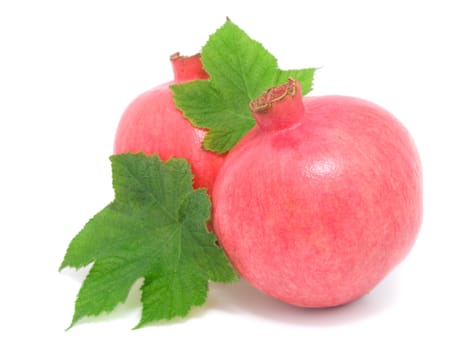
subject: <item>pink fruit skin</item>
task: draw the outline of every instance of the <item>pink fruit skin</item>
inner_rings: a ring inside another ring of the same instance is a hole
[[[329,307],[347,303],[368,293],[408,254],[416,239],[422,221],[422,174],[419,156],[409,133],[393,115],[373,103],[357,98],[338,96],[309,97],[302,100],[301,93],[273,103],[268,111],[254,114],[258,124],[230,152],[218,176],[213,193],[214,217],[214,228],[221,244],[241,276],[262,291],[284,302],[303,307]]]
[[[172,97],[172,93],[169,86],[173,84],[199,79],[207,79],[208,75],[203,69],[199,55],[185,57],[175,54],[171,58],[175,79],[171,82],[160,85],[138,96],[125,110],[118,125],[114,143],[114,153],[141,152],[148,154],[157,154],[164,160],[174,157],[186,158],[192,166],[192,170],[195,176],[194,181],[194,188],[207,188],[210,194],[219,169],[223,162],[225,157],[202,149],[202,142],[207,131],[193,127],[190,123],[175,106]]]

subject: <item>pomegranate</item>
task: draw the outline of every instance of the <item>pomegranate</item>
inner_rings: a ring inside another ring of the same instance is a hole
[[[114,145],[114,154],[133,152],[143,152],[147,154],[157,154],[164,160],[173,157],[179,157],[186,158],[191,165],[194,176],[194,186],[206,188],[210,194],[218,171],[225,157],[202,149],[202,142],[207,131],[193,126],[174,105],[170,85],[198,79],[207,79],[208,75],[202,66],[200,54],[188,57],[177,54],[170,56],[174,74],[174,81],[160,85],[140,95],[127,107],[122,116],[117,129]]]
[[[271,89],[249,104],[258,124],[229,152],[213,189],[214,227],[221,244],[241,276],[264,293],[290,304],[305,307],[328,307],[347,303],[369,293],[408,253],[416,239],[422,221],[422,176],[420,159],[413,141],[408,132],[395,117],[381,107],[362,99],[341,96],[301,97],[299,82],[290,79],[288,83]]]

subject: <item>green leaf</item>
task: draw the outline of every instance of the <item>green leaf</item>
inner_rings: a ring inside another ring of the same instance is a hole
[[[171,85],[176,106],[190,121],[194,126],[209,129],[208,133],[203,142],[203,148],[220,153],[228,152],[256,123],[249,108],[249,103],[269,88],[287,82],[289,76],[299,81],[304,95],[311,91],[315,68],[296,70],[279,70],[276,58],[272,55],[259,43],[251,38],[242,30],[228,19],[225,24],[213,34],[203,48],[201,54],[204,67],[210,76],[210,80],[198,80],[186,83]]]
[[[216,237],[207,230],[206,223],[210,216],[210,200],[205,190],[193,190],[192,185],[193,176],[188,163],[183,159],[172,159],[164,163],[156,156],[138,154],[111,155],[113,183],[116,199],[92,218],[71,242],[60,268],[69,267],[79,268],[94,263],[80,290],[75,305],[75,311],[70,327],[83,317],[112,311],[118,304],[125,301],[132,286],[140,277],[145,278],[142,288],[142,316],[137,328],[158,320],[186,316],[192,307],[202,305],[206,300],[209,280],[219,282],[231,282],[236,279],[236,275],[224,253],[216,244]]]

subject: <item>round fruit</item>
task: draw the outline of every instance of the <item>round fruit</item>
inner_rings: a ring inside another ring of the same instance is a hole
[[[328,307],[346,303],[365,295],[382,280],[408,253],[416,239],[422,221],[422,174],[420,160],[412,139],[406,129],[389,112],[370,102],[352,97],[330,96],[302,98],[299,83],[291,79],[288,83],[271,89],[250,104],[257,124],[229,153],[216,181],[213,193],[214,227],[220,242],[235,267],[245,279],[262,291],[284,302],[305,307]]]
[[[206,134],[206,130],[195,128],[174,105],[170,85],[198,79],[207,79],[208,75],[203,68],[199,54],[191,57],[186,57],[176,54],[171,56],[171,61],[174,74],[174,81],[163,84],[140,95],[127,107],[119,123],[114,142],[114,154],[142,152],[148,154],[157,154],[164,160],[174,157],[186,158],[192,166],[192,170],[195,176],[194,181],[194,186],[207,188],[210,194],[218,171],[225,157],[203,149],[202,142]]]

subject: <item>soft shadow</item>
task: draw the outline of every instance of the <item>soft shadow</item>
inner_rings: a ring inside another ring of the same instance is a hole
[[[371,292],[358,300],[345,305],[331,308],[314,309],[295,307],[279,301],[262,293],[243,280],[233,284],[210,283],[206,304],[200,307],[195,307],[191,309],[187,318],[178,318],[168,321],[155,321],[153,325],[162,326],[185,323],[196,318],[204,318],[211,310],[219,310],[226,313],[238,315],[248,315],[261,318],[269,321],[304,326],[328,327],[341,326],[376,316],[391,308],[398,300],[398,277],[397,269],[390,274]],[[82,324],[107,322],[130,317],[134,322],[133,327],[138,324],[141,313],[141,287],[143,283],[142,277],[133,285],[125,302],[119,305],[111,312],[92,317],[86,317],[76,323],[75,327]],[[61,273],[78,282],[82,283],[89,271],[90,267],[82,269],[64,269]]]
[[[341,326],[378,315],[382,313],[396,303],[397,297],[397,271],[392,272],[372,291],[367,295],[351,303],[341,306],[329,308],[316,309],[295,307],[274,299],[260,292],[243,280],[231,285],[211,284],[207,303],[204,308],[222,310],[228,313],[244,315],[248,314],[263,318],[271,321],[304,326],[315,326],[322,327]]]

